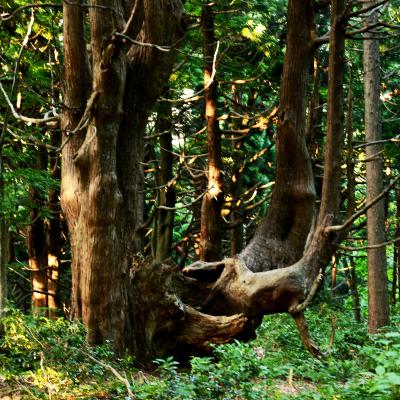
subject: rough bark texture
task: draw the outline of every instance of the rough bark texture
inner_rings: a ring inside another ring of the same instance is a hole
[[[382,137],[379,108],[380,98],[380,71],[379,40],[370,38],[368,32],[363,42],[364,50],[363,58],[364,76],[365,122],[365,136],[366,142],[381,141]],[[386,246],[368,250],[368,328],[370,333],[376,333],[379,328],[389,323],[389,313],[388,286],[386,268]],[[366,146],[366,158],[375,158],[366,164],[367,196],[367,203],[380,194],[383,189],[383,158],[378,154],[382,148],[380,144]],[[383,199],[367,210],[367,222],[368,244],[373,245],[385,242],[385,203]],[[364,20],[366,26],[377,22],[379,13],[375,10],[366,14]],[[372,6],[374,1],[364,3],[364,7]]]
[[[124,46],[113,39],[110,16],[103,10],[91,10],[93,69],[93,91],[96,95],[96,106],[90,114],[89,125],[85,135],[75,135],[65,148],[63,180],[72,180],[72,190],[64,184],[64,209],[69,223],[73,246],[75,313],[81,316],[89,331],[89,340],[94,344],[110,338],[118,350],[128,347],[139,363],[150,365],[152,358],[174,354],[184,359],[191,354],[201,354],[210,350],[209,342],[222,343],[238,338],[251,339],[264,314],[288,312],[293,315],[304,343],[311,352],[319,354],[309,336],[303,310],[310,302],[320,282],[319,273],[330,259],[336,244],[336,235],[326,228],[333,222],[332,212],[337,211],[340,176],[335,168],[340,168],[341,142],[329,138],[326,162],[335,162],[333,172],[327,179],[323,200],[329,202],[306,246],[306,241],[312,226],[315,197],[312,172],[305,141],[306,93],[308,72],[313,52],[314,14],[311,1],[289,0],[288,43],[281,91],[281,111],[277,142],[277,179],[270,210],[248,247],[237,257],[209,263],[200,261],[184,268],[183,274],[175,267],[157,263],[143,263],[132,255],[142,246],[133,229],[141,222],[143,177],[140,168],[143,133],[147,115],[160,89],[164,86],[173,62],[173,52],[165,53],[154,48],[132,46],[124,56]],[[136,37],[143,42],[170,44],[179,36],[178,24],[180,13],[179,3],[144,0],[143,13],[142,29]],[[333,24],[331,47],[342,64],[344,36],[342,25]],[[340,84],[341,74],[338,81],[330,79],[330,99],[343,94],[334,86]],[[342,9],[333,0],[334,24]],[[335,122],[342,111],[340,106],[328,115]],[[67,101],[81,107],[78,97],[72,96]],[[327,135],[335,136],[332,121]],[[340,72],[340,68],[332,66],[332,71]]]
[[[65,70],[66,83],[65,90],[66,109],[64,113],[62,126],[65,141],[69,133],[71,138],[63,150],[62,205],[68,222],[73,252],[73,303],[75,316],[81,318],[88,329],[88,341],[93,344],[111,340],[117,350],[122,350],[131,345],[131,328],[136,323],[129,320],[128,300],[129,272],[135,252],[140,251],[142,246],[140,235],[134,235],[143,218],[143,173],[141,167],[144,129],[149,111],[170,73],[174,56],[174,49],[163,51],[153,47],[131,45],[114,32],[120,32],[139,41],[164,46],[174,47],[180,35],[181,2],[149,0],[130,2],[108,0],[99,2],[102,8],[93,7],[89,9],[91,37],[91,96],[87,89],[89,85],[86,48],[83,32],[83,14],[79,7],[64,4]],[[81,129],[76,129],[83,113],[86,120]],[[72,134],[67,131],[78,130]]]
[[[307,85],[310,67],[313,55],[314,11],[311,2],[307,1],[300,4],[295,1],[289,1],[288,10],[288,23],[287,46],[281,87],[279,115],[279,123],[276,142],[277,164],[276,183],[267,217],[260,225],[251,242],[239,256],[242,261],[254,272],[263,271],[286,266],[294,263],[301,257],[314,215],[314,209],[315,191],[310,159],[305,142]]]
[[[221,137],[217,116],[217,82],[215,76],[215,70],[216,66],[214,62],[216,47],[214,32],[214,18],[213,13],[212,2],[203,6],[202,15],[202,26],[204,45],[203,44],[204,64],[204,84],[205,114],[207,133],[208,165],[208,180],[207,191],[203,198],[201,210],[201,224],[199,250],[199,259],[205,261],[214,261],[220,259],[221,253],[221,212],[223,201],[223,194],[222,190],[223,184],[221,150]]]

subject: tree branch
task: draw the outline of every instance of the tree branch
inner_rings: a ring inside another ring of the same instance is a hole
[[[400,178],[400,174],[398,177],[394,179],[392,183],[385,188],[381,193],[368,203],[365,206],[350,217],[341,225],[328,226],[324,229],[325,233],[337,232],[343,230],[347,228],[357,219],[362,215],[370,208],[386,195],[394,186]]]

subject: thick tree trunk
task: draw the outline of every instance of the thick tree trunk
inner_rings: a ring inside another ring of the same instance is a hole
[[[364,50],[363,61],[364,77],[365,121],[365,137],[367,143],[382,140],[379,106],[380,102],[380,73],[379,40],[370,38],[368,32],[363,42]],[[388,286],[386,268],[386,246],[368,250],[368,328],[370,333],[376,333],[379,328],[389,323],[389,316]],[[367,203],[380,194],[383,189],[383,158],[378,154],[383,146],[377,144],[366,146],[366,158],[374,158],[366,164],[367,194]],[[385,207],[384,198],[367,210],[367,221],[368,245],[374,245],[385,242]],[[365,17],[365,25],[377,23],[379,13],[375,10]],[[364,3],[364,7],[372,6],[374,1]]]
[[[83,141],[77,135],[68,143],[64,180],[74,179],[75,189],[64,200],[72,236],[75,274],[74,280],[76,307],[89,330],[89,340],[94,343],[110,339],[120,351],[127,346],[138,362],[149,365],[153,358],[173,354],[183,357],[210,351],[210,342],[223,343],[233,339],[252,337],[263,316],[270,313],[289,312],[295,318],[303,342],[312,353],[319,354],[309,337],[303,311],[313,297],[320,282],[320,271],[329,261],[337,243],[335,229],[328,226],[333,220],[332,214],[338,211],[341,148],[342,126],[337,124],[342,112],[341,101],[330,106],[326,163],[333,163],[323,192],[322,206],[318,224],[305,244],[312,227],[315,197],[311,165],[305,142],[306,92],[309,68],[313,53],[314,15],[311,1],[289,0],[288,41],[282,85],[280,122],[277,143],[277,179],[270,210],[248,247],[238,257],[209,263],[200,261],[184,268],[182,275],[177,267],[155,263],[144,264],[133,257],[140,244],[133,231],[141,219],[142,189],[143,181],[140,167],[143,133],[147,115],[160,88],[164,87],[173,59],[173,52],[162,52],[153,47],[132,46],[125,60],[115,32],[107,42],[111,34],[108,15],[102,10],[91,10],[93,66],[93,90],[96,95],[96,106],[89,114],[89,126]],[[176,29],[180,16],[177,4],[145,0],[143,25],[137,39],[143,43],[170,44],[180,35]],[[343,21],[338,17],[343,13],[345,1],[332,1],[333,19],[331,34],[332,74],[339,74],[338,79],[330,76],[330,102],[336,101],[343,96],[339,86],[342,82],[344,39]],[[335,140],[335,128],[339,129],[339,139]],[[172,15],[165,10],[164,6],[174,10]],[[101,38],[106,45],[101,52]],[[76,157],[70,149],[75,145]]]
[[[279,122],[277,134],[276,150],[277,156],[276,181],[268,214],[257,230],[253,239],[239,257],[253,272],[264,271],[284,267],[294,263],[302,256],[306,240],[310,230],[315,211],[314,207],[315,193],[311,162],[305,142],[307,85],[309,76],[309,69],[313,58],[314,14],[312,2],[308,1],[304,2],[289,1],[288,10],[288,23],[287,46],[281,87],[279,113]]]
[[[216,50],[216,46],[214,32],[214,18],[213,14],[212,3],[203,5],[202,13],[202,26],[204,45],[204,85],[205,115],[207,131],[208,167],[208,180],[207,191],[203,198],[201,210],[201,224],[199,250],[199,259],[205,261],[214,261],[219,259],[221,255],[221,212],[223,201],[223,184],[221,150],[221,137],[217,116],[217,90],[215,54]]]
[[[143,153],[143,136],[148,114],[157,96],[163,88],[171,70],[175,51],[173,47],[181,34],[180,27],[181,6],[179,1],[138,0],[132,4],[112,0],[101,3],[101,7],[92,7],[89,12],[90,18],[92,66],[92,94],[88,96],[88,80],[86,46],[83,33],[83,15],[78,7],[64,4],[64,25],[66,77],[65,102],[67,106],[63,118],[64,141],[70,131],[75,130],[63,151],[62,204],[69,226],[73,252],[73,303],[75,316],[81,318],[88,329],[88,341],[93,344],[110,340],[116,349],[121,351],[128,347],[135,351],[135,345],[131,335],[135,321],[130,320],[128,299],[129,273],[136,252],[142,249],[142,241],[136,231],[143,219],[143,175],[141,164]],[[166,50],[129,44],[125,37],[131,37],[141,42],[172,47]],[[79,65],[78,71],[73,71],[72,66]],[[85,112],[83,108],[89,96]],[[79,123],[83,111],[84,120]]]

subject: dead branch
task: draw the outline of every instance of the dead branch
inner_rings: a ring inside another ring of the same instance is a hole
[[[59,117],[36,118],[26,117],[22,115],[17,113],[3,86],[1,82],[0,83],[0,89],[8,105],[9,106],[13,116],[17,119],[27,123],[36,124],[41,125],[39,124],[44,124],[52,122],[57,122],[59,121]]]
[[[350,217],[341,225],[328,226],[324,229],[326,234],[333,232],[337,232],[343,230],[347,228],[370,208],[386,195],[394,186],[400,179],[400,175],[393,180],[391,184],[386,187],[382,192],[358,211]]]
[[[396,243],[400,241],[400,237],[393,239],[385,242],[373,245],[361,246],[361,247],[341,246],[343,245],[338,246],[339,249],[347,251],[358,251],[371,249],[375,249],[390,245]]]

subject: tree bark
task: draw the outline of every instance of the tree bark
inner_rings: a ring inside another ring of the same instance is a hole
[[[47,293],[48,287],[47,283],[48,265],[48,255],[46,241],[44,219],[42,215],[42,209],[44,202],[44,196],[35,187],[30,187],[29,191],[29,195],[32,208],[30,214],[31,223],[28,228],[27,233],[27,246],[29,258],[29,266],[31,271],[32,289],[32,305],[33,313],[37,315],[48,312],[43,310],[48,307],[48,297]],[[47,150],[40,148],[37,157],[37,163],[36,168],[42,171],[47,169]]]
[[[276,145],[276,182],[267,216],[260,225],[250,243],[238,257],[254,272],[265,271],[290,265],[299,260],[303,253],[306,240],[310,230],[315,211],[314,207],[315,193],[311,162],[307,149],[305,140],[307,87],[309,75],[309,70],[313,57],[314,49],[313,45],[314,29],[314,10],[311,1],[302,2],[289,1],[288,10],[288,23],[287,46],[280,93],[279,120]]]
[[[65,100],[67,106],[63,116],[63,134],[66,141],[69,131],[77,130],[63,149],[62,206],[68,222],[73,252],[73,301],[74,315],[82,320],[88,329],[88,339],[91,344],[103,343],[109,339],[117,350],[122,351],[129,347],[135,352],[135,340],[130,336],[135,322],[130,320],[128,297],[129,273],[136,252],[142,250],[142,239],[136,233],[143,219],[143,173],[141,165],[143,153],[143,136],[148,114],[156,98],[164,86],[172,68],[176,43],[180,36],[181,5],[179,1],[138,0],[134,2],[113,1],[109,0],[89,9],[91,41],[92,74],[91,78],[92,94],[88,96],[89,85],[86,48],[83,32],[83,15],[79,7],[64,4],[65,72],[66,77]],[[157,48],[130,44],[124,37],[130,37],[141,42],[171,47],[166,52]],[[77,129],[82,113],[85,119],[81,125],[81,129]],[[78,71],[72,70],[72,65],[79,65]],[[79,111],[72,115],[71,110]]]
[[[175,182],[172,181],[173,177],[172,130],[172,109],[170,103],[161,103],[158,107],[158,111],[156,127],[156,131],[162,133],[159,138],[160,150],[160,165],[156,172],[156,181],[159,188],[158,193],[158,206],[164,206],[172,208],[175,206]],[[173,237],[174,210],[159,209],[157,212],[154,225],[153,240],[153,260],[160,262],[170,257]]]
[[[363,58],[364,76],[365,124],[365,137],[367,143],[383,139],[382,138],[379,108],[380,100],[380,72],[379,41],[370,37],[368,32],[363,42],[364,50]],[[376,333],[379,328],[389,323],[389,312],[388,289],[386,266],[386,246],[368,250],[368,329],[370,333]],[[378,155],[374,157],[382,148],[379,144],[366,146],[366,158],[375,157],[366,164],[367,196],[367,203],[380,194],[383,189],[383,158]],[[384,198],[367,210],[367,222],[368,244],[373,245],[385,242],[385,207]],[[378,12],[375,10],[368,13],[364,18],[365,26],[378,22]],[[364,8],[373,5],[375,1],[370,1],[363,4]]]
[[[212,3],[203,5],[202,13],[202,26],[204,45],[203,44],[204,64],[204,85],[205,115],[207,131],[208,167],[208,180],[207,191],[203,198],[201,210],[201,223],[199,249],[199,259],[205,261],[214,261],[219,259],[221,254],[221,211],[223,203],[223,184],[221,150],[221,137],[217,116],[217,96],[216,65],[214,61],[216,49],[214,30],[214,18],[213,14]]]
[[[48,298],[49,318],[56,318],[58,313],[59,305],[59,277],[60,261],[62,241],[61,237],[62,233],[61,224],[61,210],[59,198],[60,194],[60,190],[55,188],[49,191],[48,196],[48,207],[52,217],[46,220],[46,241],[48,254],[47,259],[47,282]],[[50,161],[49,165],[51,178],[60,180],[61,174],[59,162],[58,158],[58,154],[50,153]],[[61,144],[61,135],[57,132],[52,132],[51,141],[52,145],[58,148]]]

